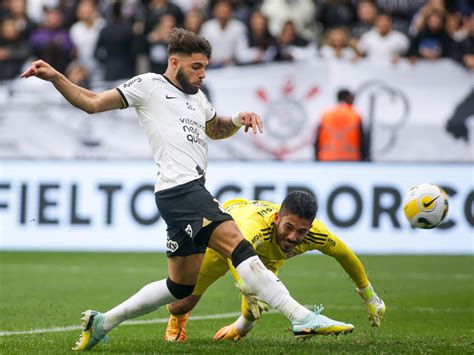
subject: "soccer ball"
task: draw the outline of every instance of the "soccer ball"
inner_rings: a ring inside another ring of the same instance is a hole
[[[408,219],[411,225],[417,228],[428,229],[437,227],[446,217],[448,210],[448,198],[444,190],[440,187],[436,185],[428,183],[413,186],[406,195],[403,202],[403,207],[406,218]]]

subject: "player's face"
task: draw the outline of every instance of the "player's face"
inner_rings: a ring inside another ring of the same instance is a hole
[[[277,242],[283,252],[288,252],[294,249],[297,245],[302,243],[306,235],[309,231],[313,222],[293,214],[284,215],[278,214],[275,217],[275,231]]]
[[[197,93],[202,84],[205,77],[205,72],[206,68],[209,63],[208,58],[203,54],[195,53],[190,56],[181,57],[179,60],[179,64],[178,69],[176,75],[176,79],[180,85],[183,91],[188,94],[193,94]]]

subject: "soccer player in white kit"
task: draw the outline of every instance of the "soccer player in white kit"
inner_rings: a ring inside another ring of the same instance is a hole
[[[207,139],[221,139],[230,137],[244,125],[246,133],[250,128],[254,134],[262,133],[263,125],[261,118],[254,112],[240,112],[231,117],[218,116],[200,89],[211,54],[211,46],[205,38],[183,29],[174,29],[169,38],[167,71],[163,74],[148,73],[134,77],[117,88],[97,93],[82,88],[74,84],[44,61],[36,61],[20,76],[24,78],[34,76],[51,82],[70,104],[90,114],[133,106],[136,110],[140,125],[145,129],[158,169],[155,191],[156,204],[167,225],[168,278],[150,283],[119,305],[104,313],[91,310],[83,312],[81,337],[73,349],[80,351],[90,349],[106,337],[107,333],[124,321],[152,312],[161,306],[186,297],[193,292],[206,247],[210,247],[231,260],[243,283],[243,294],[251,295],[250,299],[262,299],[270,306],[278,310],[291,321],[295,336],[312,336],[324,329],[333,334],[350,332],[354,327],[350,324],[339,322],[307,309],[292,298],[286,288],[275,275],[262,264],[251,244],[245,239],[230,215],[223,211],[218,202],[205,188],[204,183],[207,161]]]

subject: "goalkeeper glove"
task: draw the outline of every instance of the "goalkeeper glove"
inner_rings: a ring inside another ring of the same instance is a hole
[[[242,295],[246,300],[248,304],[252,314],[255,320],[259,319],[261,315],[262,312],[270,310],[268,304],[259,297],[249,292],[245,287],[242,281],[240,279],[240,281],[236,283],[236,285],[239,289]]]
[[[373,288],[371,284],[366,287],[361,289],[359,288],[356,289],[359,294],[365,302],[369,320],[372,326],[376,327],[380,326],[381,319],[383,318],[386,308],[386,307],[382,299],[378,297]]]

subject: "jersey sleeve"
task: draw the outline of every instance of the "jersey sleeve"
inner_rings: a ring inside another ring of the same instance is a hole
[[[124,104],[123,108],[132,107],[138,107],[143,106],[148,99],[150,95],[151,91],[152,73],[148,73],[146,74],[139,75],[132,78],[126,82],[120,85],[116,88],[122,98]]]
[[[207,98],[205,94],[202,91],[200,92],[201,96],[201,103],[202,103],[206,119],[206,122],[208,122],[215,118],[216,115],[216,111],[212,105]]]
[[[319,249],[323,254],[334,257],[359,288],[367,287],[369,282],[363,265],[360,260],[350,248],[336,236],[328,231],[327,243]]]

